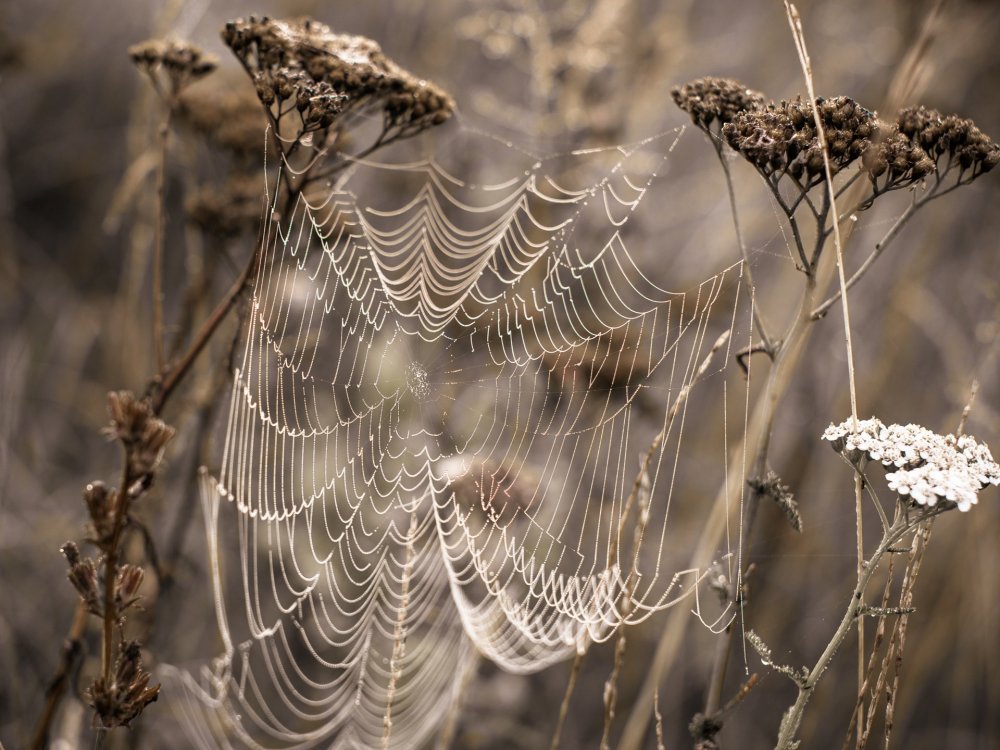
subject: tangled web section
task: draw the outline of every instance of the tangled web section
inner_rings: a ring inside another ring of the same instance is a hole
[[[474,183],[459,179],[434,158],[404,163],[360,163],[324,193],[300,197],[284,218],[269,219],[241,355],[235,370],[221,466],[216,478],[203,474],[202,491],[222,655],[198,673],[167,667],[193,741],[203,748],[420,747],[455,702],[463,674],[478,653],[514,674],[538,671],[683,599],[705,571],[677,569],[691,543],[667,534],[673,505],[686,501],[678,479],[690,431],[685,418],[697,393],[725,423],[725,383],[734,336],[710,359],[720,334],[749,329],[737,264],[676,292],[665,289],[655,267],[669,262],[669,238],[630,237],[636,209],[665,172],[676,133],[635,146],[568,154],[519,165],[513,148],[503,157],[509,177]]]

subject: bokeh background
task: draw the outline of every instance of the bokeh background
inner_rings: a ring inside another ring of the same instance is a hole
[[[341,31],[369,35],[396,61],[452,92],[462,120],[426,135],[421,149],[454,137],[449,127],[479,128],[540,153],[633,141],[678,127],[687,121],[669,97],[670,86],[704,75],[733,76],[777,99],[804,90],[782,4],[776,0],[721,1],[370,0],[364,3],[275,0],[271,3],[8,0],[0,6],[0,741],[8,748],[26,746],[60,655],[75,602],[58,546],[83,535],[85,482],[115,477],[118,449],[101,435],[108,389],[143,389],[154,367],[149,337],[149,269],[154,193],[150,159],[158,115],[157,101],[126,55],[128,45],[153,36],[179,35],[219,55],[221,69],[203,84],[207,96],[251,87],[217,37],[224,20],[253,12],[275,16],[308,14]],[[971,434],[1000,446],[1000,179],[990,176],[922,211],[851,297],[861,412],[946,432],[954,430],[975,378],[981,386],[968,422]],[[835,627],[854,579],[854,514],[850,473],[818,437],[826,425],[849,414],[840,315],[830,314],[815,334],[776,423],[770,462],[799,498],[805,529],[796,535],[773,508],[763,508],[748,559],[757,564],[745,619],[788,663],[812,663]],[[896,712],[895,743],[908,748],[994,749],[1000,742],[1000,546],[1000,499],[992,489],[969,515],[949,514],[937,522],[916,591]],[[223,328],[190,384],[165,416],[180,430],[156,493],[139,510],[172,577],[169,588],[151,588],[140,623],[153,660],[181,663],[216,652],[194,478],[197,465],[218,461],[216,425],[228,380],[217,376],[234,331]],[[800,2],[820,94],[847,94],[876,110],[932,7],[923,0]],[[234,278],[252,243],[252,230],[223,241],[207,237],[185,214],[192,196],[237,168],[191,127],[179,124],[168,171],[168,309],[175,326],[186,313],[198,320]],[[699,268],[735,261],[722,176],[708,143],[689,130],[676,150],[648,215],[669,230],[640,252],[674,283],[692,283]],[[988,134],[999,137],[1000,9],[994,2],[946,2],[922,61],[922,103],[972,118]],[[570,668],[563,664],[531,678],[506,675],[484,663],[470,686],[453,746],[460,748],[547,748]],[[786,317],[800,287],[774,214],[755,175],[740,163],[734,171],[761,304],[770,320]],[[686,725],[703,704],[717,637],[690,618],[683,647],[659,686],[667,747],[692,746]],[[855,695],[853,645],[842,652],[812,701],[802,732],[805,747],[836,747],[842,741]],[[725,748],[768,748],[795,687],[770,674],[732,714],[719,739]],[[596,747],[602,727],[601,693],[611,667],[610,647],[587,655],[564,733],[563,747]],[[643,683],[666,617],[660,614],[629,633],[614,740]],[[721,477],[722,462],[706,456],[688,471],[690,494],[705,493],[705,503],[688,502],[677,526],[678,559],[683,559]],[[173,714],[158,702],[131,733],[118,732],[114,742],[133,747],[183,747]],[[77,697],[65,700],[52,733],[53,748],[92,747],[89,717]],[[903,208],[902,196],[861,218],[851,245],[855,262]],[[742,653],[733,653],[726,694],[744,677]],[[93,633],[86,639],[83,672],[100,651]],[[190,278],[201,279],[197,293],[185,296]],[[752,654],[750,670],[766,673]]]

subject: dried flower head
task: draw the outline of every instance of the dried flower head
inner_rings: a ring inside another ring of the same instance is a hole
[[[128,52],[134,64],[148,76],[159,93],[169,94],[172,98],[190,84],[208,75],[216,69],[218,62],[214,56],[205,53],[198,47],[187,42],[171,39],[151,39],[130,47]],[[161,75],[169,85],[169,90],[164,90]]]
[[[968,436],[939,435],[917,425],[884,425],[878,418],[858,421],[856,430],[850,420],[828,427],[822,438],[830,441],[835,449],[856,464],[862,459],[876,461],[894,469],[887,474],[890,489],[910,503],[930,507],[940,504],[966,511],[977,502],[979,491],[989,485],[1000,485],[1000,466],[993,459],[987,446]]]
[[[899,113],[897,121],[900,132],[924,150],[937,164],[939,173],[943,174],[955,165],[959,167],[958,183],[966,183],[991,170],[1000,162],[1000,147],[979,129],[972,120],[959,117],[955,115],[943,116],[936,110],[920,106],[904,109]]]
[[[873,185],[873,193],[877,195],[892,190],[907,186],[922,179],[935,171],[935,163],[919,145],[911,140],[899,130],[897,125],[880,122],[877,136],[862,157],[862,165]]]
[[[761,496],[767,497],[774,501],[785,516],[792,528],[799,533],[802,529],[802,522],[797,503],[789,487],[781,482],[779,476],[770,470],[763,479],[755,478],[748,479],[748,485]]]
[[[767,107],[737,113],[732,121],[723,126],[722,133],[729,145],[751,163],[769,180],[776,180],[787,174],[807,188],[823,180],[824,163],[811,106],[798,99],[792,102],[771,103]],[[876,116],[848,97],[817,98],[816,106],[824,127],[831,167],[834,173],[845,168],[865,153],[876,130]]]
[[[327,26],[307,18],[286,21],[251,17],[247,20],[230,21],[223,30],[221,37],[243,64],[252,78],[259,98],[267,108],[291,100],[304,116],[319,127],[328,127],[340,116],[368,109],[381,110],[385,129],[394,137],[406,137],[446,121],[454,111],[454,102],[444,91],[429,82],[418,79],[385,56],[377,43],[364,37],[336,34]]]
[[[103,678],[97,678],[88,690],[88,698],[95,711],[96,717],[104,728],[126,726],[140,714],[147,705],[157,700],[161,685],[149,686],[150,674],[142,669],[140,645],[134,640],[124,644],[118,657],[111,683],[107,684]]]
[[[174,430],[156,416],[148,399],[138,399],[129,391],[118,391],[108,393],[108,408],[112,423],[105,432],[124,443],[128,456],[130,477],[141,479],[151,474],[161,459],[165,447],[174,434]],[[131,488],[120,488],[125,492]]]
[[[102,610],[101,600],[98,591],[98,580],[96,563],[90,558],[81,558],[79,549],[74,542],[70,541],[64,544],[61,550],[69,564],[68,578],[84,602],[88,611],[94,615],[101,616]]]
[[[84,491],[84,499],[89,512],[95,542],[100,545],[108,541],[113,532],[115,513],[118,500],[118,492],[110,490],[101,482],[97,481],[87,485]]]
[[[765,103],[764,95],[746,87],[736,80],[723,78],[705,77],[687,83],[671,90],[671,94],[677,106],[689,114],[694,124],[701,130],[708,132],[717,124],[717,130],[727,123],[732,122],[738,113],[762,108]]]
[[[261,217],[262,209],[261,196],[264,190],[261,175],[239,173],[229,178],[220,187],[206,186],[191,196],[186,205],[186,209],[189,220],[208,234],[220,240],[228,240],[253,231]]]
[[[206,85],[185,91],[180,98],[177,110],[178,121],[205,136],[209,141],[238,158],[256,171],[260,152],[263,146],[266,119],[255,96],[243,87],[222,89]]]
[[[138,591],[144,578],[144,570],[140,567],[130,564],[123,564],[118,568],[116,581],[115,598],[115,604],[117,612],[120,616],[139,600]]]

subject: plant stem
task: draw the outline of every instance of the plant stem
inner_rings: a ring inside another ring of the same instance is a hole
[[[755,299],[756,289],[753,279],[751,265],[747,251],[742,236],[733,184],[728,163],[722,152],[723,147],[720,142],[713,141],[720,162],[725,175],[727,188],[735,232],[739,251],[744,263],[745,278],[751,294],[751,307],[753,318],[762,342],[764,351],[773,357],[774,347],[772,341],[768,335],[767,330]]]
[[[805,708],[817,683],[827,668],[835,653],[849,634],[856,619],[860,619],[864,592],[880,561],[887,550],[891,547],[909,531],[916,527],[923,521],[936,515],[941,511],[933,510],[908,521],[906,514],[900,514],[894,524],[884,534],[875,552],[869,561],[863,565],[861,574],[853,591],[847,608],[836,631],[817,661],[800,683],[797,699],[784,715],[782,719],[776,746],[776,750],[791,750],[796,746],[795,737]]]
[[[876,245],[874,250],[844,285],[847,290],[851,289],[866,273],[898,233],[925,201],[914,201],[896,221],[890,229]],[[842,292],[839,288],[834,294],[815,309],[812,313],[813,320],[824,317],[832,306],[841,298]]]
[[[103,614],[102,663],[101,676],[106,687],[110,686],[112,663],[114,627],[118,615],[115,603],[117,576],[117,564],[121,535],[129,504],[129,487],[132,481],[130,470],[130,459],[127,448],[123,446],[123,470],[116,503],[111,536],[104,551],[104,595]]]
[[[174,106],[172,98],[165,101],[165,112],[159,132],[159,142],[160,150],[156,184],[157,208],[152,265],[153,336],[156,358],[156,370],[162,372],[165,365],[163,313],[162,255],[166,228],[166,169],[170,127]]]
[[[575,655],[567,685],[560,708],[557,720],[557,724],[549,748],[552,750],[557,750],[560,744],[562,729],[564,725],[568,712],[570,701],[573,694],[582,664],[587,651],[587,648],[578,648]]]
[[[763,393],[756,405],[742,441],[732,448],[729,470],[730,476],[743,476],[746,471],[744,455],[757,456],[771,430],[778,406],[790,383],[802,355],[812,327],[809,315],[814,305],[819,281],[823,286],[830,278],[832,267],[826,262],[820,263],[815,276],[808,276],[798,308],[782,340],[782,344],[775,356]],[[619,750],[638,750],[643,744],[647,726],[652,715],[653,697],[661,678],[676,655],[689,620],[688,613],[679,609],[671,615],[661,635],[642,689],[634,703],[619,745]],[[701,568],[711,563],[734,508],[741,508],[739,501],[743,493],[742,483],[732,481],[721,486],[692,556],[691,567]]]
[[[262,252],[263,241],[260,241],[243,271],[220,302],[202,325],[189,348],[176,364],[162,378],[162,382],[153,400],[153,408],[156,413],[160,413],[170,395],[184,377],[229,311],[234,305],[248,285],[256,272]]]
[[[75,607],[72,625],[64,645],[60,665],[46,692],[46,703],[35,730],[30,746],[31,750],[42,750],[46,747],[50,728],[58,707],[82,656],[82,639],[85,633],[88,619],[88,613],[82,598]]]

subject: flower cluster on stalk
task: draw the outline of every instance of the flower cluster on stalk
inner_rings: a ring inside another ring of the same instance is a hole
[[[855,427],[851,419],[828,427],[822,437],[849,461],[861,470],[868,461],[879,462],[888,469],[887,478],[890,488],[907,503],[929,507],[940,505],[966,512],[977,502],[979,491],[990,485],[1000,485],[1000,466],[994,460],[987,446],[966,435],[940,435],[918,425],[884,424],[876,418],[858,421]]]

